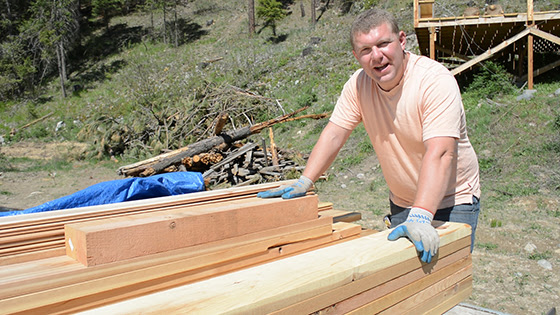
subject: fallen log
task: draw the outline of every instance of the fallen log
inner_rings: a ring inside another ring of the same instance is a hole
[[[144,177],[153,175],[164,172],[164,170],[170,167],[179,165],[184,158],[193,156],[208,151],[217,146],[225,143],[230,144],[243,139],[253,134],[259,133],[264,129],[278,123],[300,119],[299,117],[292,117],[309,107],[304,107],[293,112],[264,122],[223,133],[207,139],[202,140],[185,147],[142,161],[132,164],[120,167],[117,171],[118,175],[131,176],[139,176]],[[315,115],[306,115],[300,117],[306,118],[320,119],[326,117],[326,114],[319,114]]]
[[[151,165],[143,165],[133,170],[130,170],[128,174],[122,174],[129,176],[136,176],[146,177],[160,173],[165,169],[171,165],[179,164],[185,157],[191,157],[197,154],[208,151],[214,147],[223,143],[231,143],[245,138],[252,134],[249,126],[225,133],[206,139],[200,141],[187,146],[188,150],[181,151],[175,155],[171,155]]]

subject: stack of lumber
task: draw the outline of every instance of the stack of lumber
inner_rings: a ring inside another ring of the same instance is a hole
[[[330,203],[320,203],[314,194],[290,200],[256,198],[256,193],[287,183],[281,182],[109,205],[64,210],[0,219],[0,241],[8,253],[0,261],[0,313],[41,314],[62,314],[82,312],[108,313],[146,313],[255,314],[278,313],[287,314],[360,312],[369,314],[386,311],[391,313],[437,311],[449,309],[471,293],[470,227],[460,224],[448,223],[438,228],[442,245],[432,264],[422,264],[409,240],[387,241],[387,232],[364,231],[359,225],[348,222],[360,219],[359,215],[333,209]],[[47,248],[54,239],[58,242],[55,248]]]
[[[135,313],[198,314],[377,314],[442,314],[469,296],[472,290],[472,263],[470,253],[470,228],[464,224],[447,223],[438,230],[441,238],[441,247],[437,258],[429,264],[424,264],[418,259],[416,251],[407,239],[402,239],[395,242],[387,241],[388,231],[373,234],[265,264],[120,302],[83,312],[85,314],[131,314]]]
[[[316,194],[291,200],[256,198],[256,193],[287,182],[216,191],[91,207],[65,210],[3,218],[1,232],[5,235],[13,235],[17,232],[22,239],[27,226],[29,242],[38,244],[50,242],[51,237],[44,238],[43,231],[47,230],[57,236],[62,230],[62,247],[54,252],[47,252],[41,247],[37,250],[5,257],[0,272],[0,310],[4,313],[69,313],[90,308],[195,281],[354,237],[358,237],[361,231],[360,225],[343,222],[333,223],[333,216],[341,213],[332,209],[332,204],[319,203]],[[7,238],[4,242],[6,248],[18,248],[21,243],[10,244]]]
[[[194,205],[203,205],[249,198],[253,197],[260,191],[277,187],[281,184],[290,183],[294,181],[284,181],[286,182],[264,184],[245,187],[208,191],[182,195],[126,202],[113,204],[70,209],[0,218],[0,266],[13,263],[65,254],[64,235],[64,226],[68,224],[104,218],[127,216],[127,215],[182,208]]]

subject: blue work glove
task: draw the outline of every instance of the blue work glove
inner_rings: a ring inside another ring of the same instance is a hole
[[[433,217],[432,213],[424,209],[413,206],[405,222],[397,226],[388,236],[388,240],[393,241],[405,236],[409,238],[413,243],[417,251],[421,252],[421,259],[423,262],[430,263],[433,256],[436,256],[440,240],[437,232],[431,224]]]
[[[296,183],[289,185],[282,185],[277,188],[258,193],[256,197],[264,198],[268,198],[277,197],[281,196],[284,199],[289,199],[298,197],[306,195],[307,191],[312,187],[313,183],[310,179],[302,175]]]

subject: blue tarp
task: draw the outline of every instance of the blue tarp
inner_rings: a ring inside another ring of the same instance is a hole
[[[72,194],[50,201],[38,206],[18,211],[0,212],[0,216],[8,216],[73,208],[115,203],[136,200],[158,197],[177,195],[205,190],[204,189],[204,181],[201,173],[195,172],[173,172],[142,178],[129,178],[103,182],[96,184]]]

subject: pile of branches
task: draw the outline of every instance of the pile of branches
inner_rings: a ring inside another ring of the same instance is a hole
[[[270,113],[280,112],[284,115],[284,110],[279,100],[261,96],[253,92],[229,85],[217,85],[213,83],[208,83],[190,91],[188,95],[181,94],[173,96],[163,93],[152,84],[148,81],[141,92],[147,96],[130,96],[135,101],[128,104],[130,108],[96,109],[95,114],[85,122],[78,135],[79,140],[93,143],[93,147],[90,151],[91,157],[119,156],[124,155],[133,157],[155,155],[171,150],[183,147],[187,144],[197,142],[214,135],[214,131],[218,129],[217,122],[227,123],[231,128],[235,129],[248,124],[253,124],[264,117],[269,117]],[[115,116],[121,112],[126,112],[127,116]]]
[[[319,119],[327,117],[328,114],[314,114],[292,117],[308,107],[304,107],[294,112],[258,124],[237,129],[227,132],[221,132],[221,122],[216,123],[216,135],[191,144],[185,147],[142,161],[133,164],[120,167],[117,172],[124,176],[135,176],[144,177],[162,173],[180,171],[195,171],[203,173],[207,187],[222,186],[240,186],[276,180],[296,178],[304,167],[301,162],[305,160],[304,156],[278,149],[275,144],[271,126],[278,123],[305,118]],[[259,133],[267,127],[269,131],[270,145],[268,146],[263,138],[262,145],[246,140],[249,136]]]

